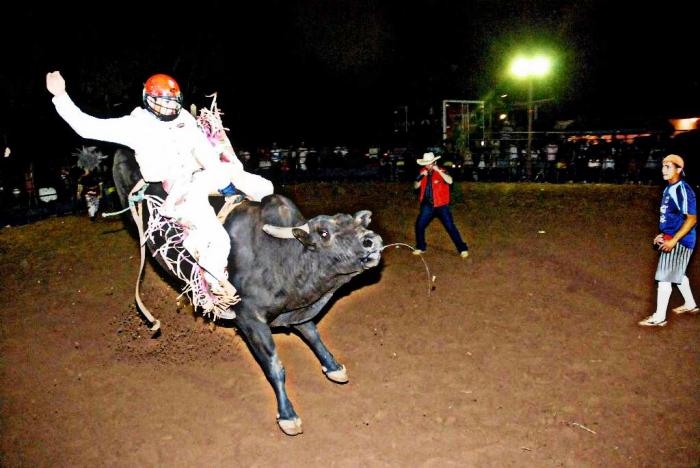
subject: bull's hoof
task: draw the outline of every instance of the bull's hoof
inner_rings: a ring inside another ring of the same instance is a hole
[[[303,432],[301,420],[299,417],[289,420],[282,419],[278,419],[278,424],[281,429],[286,435],[293,436],[301,434]]]
[[[340,369],[333,371],[328,372],[324,366],[322,369],[327,378],[332,381],[338,383],[347,383],[349,380],[344,364]]]

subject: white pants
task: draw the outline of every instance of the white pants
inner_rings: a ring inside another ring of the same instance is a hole
[[[216,213],[209,202],[209,195],[224,187],[231,180],[238,189],[256,201],[274,192],[272,182],[259,176],[246,172],[234,164],[222,164],[223,171],[205,170],[197,172],[188,179],[175,181],[171,184],[169,193],[161,210],[161,214],[174,218],[180,223],[188,228],[188,235],[184,242],[184,246],[195,258],[204,270],[208,281],[216,280],[221,281],[227,278],[226,270],[230,248],[230,236],[216,216]]]

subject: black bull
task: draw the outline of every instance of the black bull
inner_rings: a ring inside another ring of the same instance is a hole
[[[343,384],[348,380],[345,367],[338,363],[322,341],[314,320],[338,289],[356,275],[380,263],[382,238],[366,228],[370,221],[371,211],[359,211],[354,216],[343,214],[317,216],[307,221],[289,199],[279,195],[270,195],[259,203],[246,201],[229,214],[224,225],[231,238],[231,250],[228,260],[229,280],[238,290],[242,301],[234,306],[236,317],[232,321],[246,342],[273,387],[277,400],[279,426],[286,434],[294,435],[302,432],[301,421],[287,395],[285,388],[285,370],[278,356],[270,327],[286,327],[295,330],[310,347],[319,360],[324,374],[332,381]],[[132,151],[118,150],[115,155],[113,169],[115,184],[123,204],[140,176]],[[263,230],[263,224],[284,227],[276,232],[289,238],[274,237]],[[164,197],[161,184],[151,184],[146,192]],[[148,247],[152,252],[159,247],[157,237],[155,244],[148,242]],[[150,213],[144,208],[144,226]]]

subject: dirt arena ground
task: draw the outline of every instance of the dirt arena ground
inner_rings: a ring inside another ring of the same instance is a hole
[[[460,259],[438,220],[428,227],[427,267],[406,248],[386,248],[380,267],[357,278],[341,292],[319,325],[328,346],[349,371],[350,383],[338,386],[325,378],[310,350],[294,335],[275,335],[287,374],[287,388],[305,427],[302,436],[287,437],[276,427],[274,393],[240,337],[231,328],[215,327],[176,304],[177,290],[148,265],[142,295],[162,324],[162,334],[154,340],[133,307],[133,287],[138,265],[137,242],[118,218],[90,223],[87,217],[63,217],[0,230],[0,290],[3,304],[0,320],[0,466],[151,466],[300,466],[337,467],[378,466],[463,467],[699,466],[700,462],[700,316],[672,316],[664,329],[642,329],[635,323],[655,308],[655,253],[652,249],[661,187],[596,185],[468,184],[455,187],[453,213],[472,253],[467,261]],[[283,188],[308,217],[367,209],[374,212],[372,226],[386,241],[412,244],[417,201],[406,184],[302,185]],[[688,271],[695,294],[700,295],[699,261],[694,257]],[[670,307],[683,301],[675,288]],[[435,275],[434,289],[430,291],[429,277]]]

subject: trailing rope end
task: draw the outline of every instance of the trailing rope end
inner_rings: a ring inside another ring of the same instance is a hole
[[[104,212],[102,213],[102,217],[105,218],[113,216],[119,215],[127,211],[131,208],[127,207],[119,211],[113,212]]]
[[[152,326],[151,325],[150,330],[154,332],[154,334],[160,330],[161,325],[160,320],[156,319]]]

